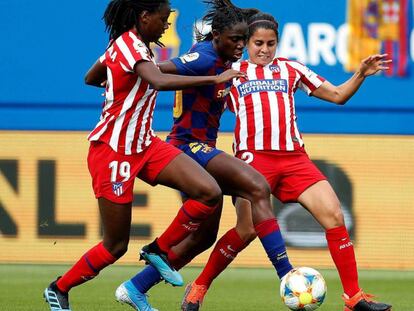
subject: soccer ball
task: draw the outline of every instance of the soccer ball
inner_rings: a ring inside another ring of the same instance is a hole
[[[293,269],[283,277],[280,286],[280,293],[283,303],[291,310],[296,310],[309,311],[316,310],[323,302],[326,295],[327,289],[325,281],[321,274],[314,269],[307,267],[301,267]]]

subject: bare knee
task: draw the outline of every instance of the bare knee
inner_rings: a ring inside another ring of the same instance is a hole
[[[252,180],[251,190],[250,193],[251,197],[250,201],[252,202],[256,202],[265,199],[269,199],[271,192],[270,193],[270,188],[267,182],[264,177],[260,176],[258,176]]]
[[[331,204],[333,205],[328,209],[329,211],[330,225],[329,227],[333,228],[345,225],[343,212],[342,211],[339,200],[337,200]]]
[[[253,227],[252,227],[248,229],[244,229],[243,231],[238,232],[240,237],[245,243],[246,244],[250,244],[257,236],[256,232]]]
[[[129,239],[123,240],[112,241],[107,239],[104,239],[103,244],[104,246],[111,254],[113,256],[116,258],[120,258],[121,257],[127,252],[128,248]]]
[[[220,202],[222,198],[222,192],[220,188],[216,182],[212,182],[202,186],[192,198],[205,204],[209,206],[217,206]]]

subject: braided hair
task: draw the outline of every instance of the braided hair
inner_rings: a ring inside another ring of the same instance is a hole
[[[256,9],[242,9],[236,6],[229,0],[204,0],[203,2],[207,4],[210,7],[207,12],[202,19],[202,22],[206,24],[210,24],[212,29],[221,33],[226,29],[230,28],[235,25],[239,23],[247,22],[248,17],[260,11]],[[211,41],[213,37],[212,31],[207,34],[202,34],[196,27],[195,31],[196,33],[196,39],[198,42],[205,41]]]
[[[274,31],[275,32],[277,41],[279,41],[278,23],[273,16],[267,13],[262,12],[258,12],[258,13],[251,15],[248,19],[248,39],[254,34],[257,29],[270,29]]]
[[[102,19],[104,20],[106,28],[105,29],[109,34],[110,40],[115,40],[125,32],[138,25],[138,18],[143,11],[154,12],[158,11],[164,5],[170,5],[169,0],[111,0],[105,11]],[[160,42],[156,42],[156,44],[161,44]]]

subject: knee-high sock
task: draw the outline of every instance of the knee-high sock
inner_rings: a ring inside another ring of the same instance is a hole
[[[98,275],[101,270],[107,266],[115,262],[117,259],[108,252],[105,248],[101,242],[92,248],[81,257],[75,265],[68,271],[57,281],[57,285],[60,290],[64,292],[68,292],[71,288],[81,284],[93,278]]]
[[[152,265],[148,265],[141,271],[134,276],[131,281],[138,290],[142,293],[146,293],[151,288],[162,280],[161,276],[157,269],[155,269]],[[171,265],[177,270],[178,270],[185,266],[190,260],[181,258],[171,250],[170,250],[168,254],[168,260]]]
[[[289,261],[286,249],[285,243],[282,236],[276,218],[272,218],[267,220],[263,221],[255,226],[256,232],[269,258],[276,270],[280,279],[286,274],[293,268]]]
[[[170,251],[171,247],[176,245],[180,242],[192,232],[196,231],[200,225],[201,222],[206,218],[215,210],[216,206],[212,207],[206,205],[194,200],[187,200],[183,205],[176,216],[173,221],[163,234],[157,239],[157,244],[161,250],[167,254]]]
[[[331,256],[337,268],[345,294],[346,294],[350,297],[354,296],[359,290],[358,279],[358,275],[354,249],[353,245],[349,237],[347,230],[345,226],[342,226],[326,230],[326,237]]]
[[[209,287],[214,279],[232,262],[239,252],[243,250],[248,244],[243,241],[240,237],[234,227],[226,233],[216,244],[203,271],[195,281],[196,284],[200,285],[204,285]]]

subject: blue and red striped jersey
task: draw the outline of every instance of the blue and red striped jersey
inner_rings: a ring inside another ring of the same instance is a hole
[[[225,98],[230,89],[231,82],[219,84],[195,87],[176,92],[175,96],[174,111],[174,125],[166,140],[174,145],[187,144],[193,142],[202,142],[215,147],[221,116],[226,107]],[[211,41],[196,43],[188,53],[177,58],[171,60],[177,66],[178,75],[197,76],[217,75],[230,68],[231,62],[225,62],[220,58],[215,50]]]

